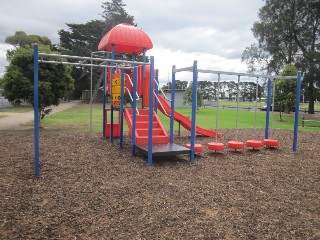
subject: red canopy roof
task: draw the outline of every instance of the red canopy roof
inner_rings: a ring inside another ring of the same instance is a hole
[[[104,36],[101,40],[98,46],[99,51],[112,51],[112,45],[114,44],[116,53],[134,53],[138,54],[143,52],[144,48],[146,50],[152,49],[153,45],[151,40],[145,32],[138,28],[129,24],[123,23],[117,25],[108,32]]]

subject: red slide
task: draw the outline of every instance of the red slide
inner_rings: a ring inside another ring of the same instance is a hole
[[[186,129],[190,131],[191,129],[191,120],[187,117],[175,111],[174,114],[174,120],[178,122]],[[171,107],[170,106],[167,102],[162,96],[158,95],[159,102],[158,107],[158,108],[161,112],[167,116],[170,115],[171,111]],[[202,135],[210,137],[216,137],[216,132],[196,126],[196,133]],[[218,132],[218,137],[220,137],[220,135]]]

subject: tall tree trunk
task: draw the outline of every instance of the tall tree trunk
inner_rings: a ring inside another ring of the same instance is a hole
[[[101,83],[102,83],[104,74],[103,71],[100,73],[100,76],[94,88],[94,89],[92,97],[92,102],[96,102],[96,100],[99,90]]]
[[[313,81],[309,83],[308,90],[309,100],[308,109],[308,113],[310,114],[314,114],[314,88]]]

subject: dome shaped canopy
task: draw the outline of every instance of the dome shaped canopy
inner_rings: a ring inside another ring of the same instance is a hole
[[[138,28],[129,24],[122,23],[117,25],[104,35],[100,42],[98,46],[98,51],[112,51],[112,45],[116,46],[115,47],[115,53],[133,53],[137,54],[142,53],[144,49],[147,50],[152,49],[153,45],[151,40],[145,32]]]

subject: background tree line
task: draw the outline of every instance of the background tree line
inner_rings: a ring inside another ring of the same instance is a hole
[[[309,103],[308,113],[314,113],[314,100],[320,98],[319,90],[320,86],[320,40],[319,36],[320,30],[320,0],[265,0],[265,5],[260,9],[258,14],[259,20],[253,24],[252,31],[258,42],[247,47],[242,53],[242,61],[246,63],[250,72],[258,72],[266,74],[277,74],[290,75],[295,74],[299,70],[303,71],[304,79],[302,86],[305,98]],[[6,73],[0,83],[4,89],[4,94],[12,101],[18,102],[22,100],[32,102],[31,92],[33,81],[31,74],[31,65],[24,64],[24,60],[32,64],[31,43],[38,42],[40,48],[47,52],[57,52],[70,55],[88,56],[97,49],[98,44],[104,34],[119,23],[126,22],[136,26],[134,19],[125,9],[126,5],[120,0],[110,0],[102,4],[101,20],[92,20],[85,23],[67,23],[67,29],[62,29],[58,31],[60,42],[55,46],[46,36],[28,35],[22,31],[18,31],[12,36],[7,37],[6,42],[16,47],[7,53],[7,58],[9,62]],[[50,67],[41,65],[40,72],[59,71],[59,79],[54,83],[54,74],[47,74],[44,81],[45,85],[41,86],[41,92],[52,98],[41,105],[45,107],[54,104],[58,104],[61,97],[66,97],[79,99],[84,89],[90,89],[91,72],[89,68],[60,66]],[[289,108],[289,104],[293,104],[295,83],[294,79],[290,81],[276,81],[276,101],[283,103]],[[204,99],[216,98],[217,86],[215,82],[199,82],[199,88]],[[250,100],[254,97],[255,83],[243,83],[239,86],[241,98]],[[220,84],[220,93],[230,97],[236,95],[236,83],[231,81]],[[102,78],[100,69],[93,69],[93,79],[97,90],[100,85]],[[177,83],[177,87],[189,88],[185,80]],[[129,59],[133,57],[120,54],[116,58]],[[45,91],[57,91],[57,94],[49,94]],[[261,96],[263,86],[259,87],[259,93]],[[140,58],[142,56],[134,56]]]
[[[302,71],[304,76],[302,86],[302,90],[305,94],[306,100],[309,101],[308,113],[314,113],[314,100],[320,98],[319,87],[320,89],[320,0],[265,0],[265,5],[260,9],[258,14],[259,20],[253,24],[252,31],[255,37],[258,41],[258,44],[252,44],[245,49],[242,55],[242,61],[247,63],[249,72],[261,72],[269,74],[281,74],[285,75],[297,73],[297,70]],[[296,95],[293,90],[297,83],[293,80],[288,82],[280,81],[276,82],[277,95],[275,95],[276,101],[283,103],[288,107],[293,104],[293,100],[292,95]]]
[[[18,31],[13,35],[6,38],[5,42],[14,46],[14,50],[7,50],[7,60],[9,63],[4,76],[0,81],[0,85],[4,90],[4,96],[10,101],[17,105],[24,101],[33,105],[33,52],[32,43],[38,43],[40,52],[49,53],[56,53],[81,56],[90,56],[92,52],[97,51],[98,45],[102,37],[117,24],[124,22],[136,25],[134,21],[134,17],[128,14],[125,9],[125,5],[122,0],[111,0],[106,2],[102,3],[102,20],[92,20],[85,23],[67,23],[67,29],[62,29],[58,31],[60,42],[56,45],[52,44],[51,40],[45,36],[33,35],[29,35],[23,31]],[[86,67],[46,64],[40,64],[39,67],[39,117],[43,117],[51,110],[46,108],[52,105],[58,105],[61,99],[79,99],[83,90],[90,89],[91,75],[91,71]],[[102,80],[102,69],[93,68],[93,79],[98,89]],[[116,55],[116,59],[128,59],[128,56],[120,55]],[[66,59],[63,61],[78,61]]]

